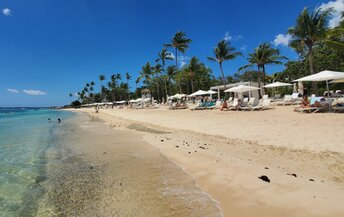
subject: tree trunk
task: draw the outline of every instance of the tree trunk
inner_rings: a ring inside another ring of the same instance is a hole
[[[265,79],[266,75],[265,69],[265,65],[262,65],[262,78],[264,86],[266,83]]]
[[[222,66],[222,63],[221,62],[219,63],[222,76],[222,82],[224,86],[224,89],[226,89],[226,83],[224,73]]]
[[[260,68],[258,65],[258,73],[257,71],[258,75],[258,85],[259,91],[258,89],[259,99],[263,98],[262,97],[261,92],[260,86],[261,87],[260,71]]]
[[[314,69],[313,54],[313,49],[311,45],[309,48],[308,58],[310,70],[311,75],[314,74]],[[312,84],[312,89],[314,94],[318,94],[318,89],[317,82],[313,81]]]
[[[157,81],[157,94],[158,102],[160,102],[160,96],[159,85]]]
[[[166,96],[165,101],[167,102],[168,93],[167,90],[167,80],[165,68],[164,63],[163,66],[164,76],[164,80],[165,94],[165,98]]]
[[[175,50],[175,54],[176,66],[177,71],[178,69],[178,51],[176,47]]]
[[[191,79],[191,93],[194,93],[194,88],[193,79]]]

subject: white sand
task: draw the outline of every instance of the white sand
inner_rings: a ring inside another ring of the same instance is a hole
[[[343,216],[344,210],[342,203],[344,199],[344,135],[344,114],[300,114],[292,112],[292,107],[279,107],[275,109],[261,112],[231,112],[209,111],[169,111],[163,108],[154,110],[102,109],[99,114],[95,114],[93,109],[85,109],[79,110],[101,118],[116,127],[135,129],[141,131],[146,141],[158,149],[167,157],[182,167],[195,178],[201,189],[208,193],[219,202],[225,216]],[[264,182],[257,177],[263,175],[270,177],[271,183]],[[170,133],[166,134],[154,133],[154,130],[163,130]],[[295,174],[296,177],[286,174]]]

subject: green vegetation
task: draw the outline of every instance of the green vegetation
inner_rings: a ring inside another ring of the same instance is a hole
[[[190,47],[192,40],[188,38],[184,32],[178,31],[172,38],[170,42],[163,45],[164,47],[158,54],[156,59],[153,64],[149,62],[142,66],[138,76],[135,80],[135,90],[130,92],[129,83],[133,76],[127,71],[123,76],[125,81],[122,81],[122,77],[121,73],[117,73],[110,76],[106,86],[102,83],[107,80],[105,75],[99,75],[100,87],[99,93],[94,92],[95,81],[88,82],[77,94],[78,98],[75,102],[88,103],[106,101],[128,100],[131,98],[141,97],[141,90],[148,89],[153,97],[159,101],[166,100],[167,96],[177,93],[185,93],[189,94],[200,89],[207,90],[212,86],[216,85],[232,83],[240,81],[250,81],[268,83],[277,81],[286,82],[291,82],[298,78],[324,70],[344,71],[344,18],[338,26],[332,29],[328,27],[328,21],[331,15],[332,10],[322,10],[318,8],[310,12],[309,8],[305,8],[297,18],[295,26],[289,29],[287,33],[291,35],[289,46],[296,51],[299,56],[297,60],[289,60],[280,54],[280,52],[277,48],[273,48],[270,43],[265,42],[258,45],[246,58],[248,63],[242,67],[238,66],[238,71],[231,76],[226,77],[223,67],[223,62],[231,60],[243,55],[225,40],[221,40],[213,50],[213,56],[208,57],[208,60],[219,63],[221,74],[220,78],[215,78],[211,69],[201,62],[198,57],[193,57],[187,61],[179,56],[179,52],[185,54]],[[324,83],[317,83],[313,82],[311,87],[308,82],[303,85],[313,93],[322,93],[325,89]],[[267,74],[265,66],[274,64],[284,64],[285,68],[284,71]],[[281,91],[291,91],[286,88]],[[338,88],[335,84],[331,88]],[[73,94],[69,94],[70,98],[73,98]],[[173,59],[174,63],[170,64]],[[142,86],[138,85],[142,82]]]

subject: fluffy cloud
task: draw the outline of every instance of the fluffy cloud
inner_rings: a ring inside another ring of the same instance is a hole
[[[15,89],[8,88],[7,91],[13,93],[19,93],[19,90]]]
[[[2,8],[2,13],[6,16],[10,16],[11,14],[11,10],[8,8],[4,8],[3,10]]]
[[[275,46],[281,45],[286,46],[288,46],[289,42],[291,38],[291,35],[287,34],[279,34],[275,37],[274,42]]]
[[[228,30],[227,32],[226,30],[225,35],[223,39],[227,41],[230,41],[232,38],[229,34]]]
[[[23,90],[23,92],[29,95],[39,96],[42,95],[46,95],[47,93],[43,91],[39,90],[35,90],[29,89],[31,90]]]
[[[247,45],[242,45],[244,46],[240,47],[240,50],[245,51],[246,51],[247,47]]]
[[[187,64],[187,62],[189,59],[189,57],[187,56],[180,55],[182,56],[178,56],[178,61],[181,67],[182,67]]]
[[[342,12],[344,11],[344,0],[336,0],[334,1],[330,1],[327,3],[325,3],[321,4],[319,8],[323,9],[323,10],[331,8],[333,9],[332,17],[329,21],[329,26],[332,28],[338,26],[339,22],[340,24]]]

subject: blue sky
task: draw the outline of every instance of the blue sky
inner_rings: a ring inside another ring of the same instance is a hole
[[[169,1],[159,0],[125,0],[121,1],[109,0],[96,1],[86,0],[29,0],[25,1],[13,0],[1,0],[0,5],[1,12],[0,17],[0,106],[41,106],[62,105],[70,102],[69,93],[74,93],[81,89],[86,82],[96,81],[98,91],[99,86],[98,75],[105,74],[108,78],[111,74],[128,72],[134,77],[130,83],[131,88],[135,87],[135,80],[142,66],[148,61],[153,62],[156,58],[157,53],[162,49],[162,44],[169,42],[173,34],[179,30],[186,32],[187,36],[192,39],[192,44],[185,54],[186,60],[195,55],[208,66],[212,68],[214,75],[219,76],[219,69],[217,64],[209,62],[206,57],[212,55],[212,47],[227,35],[230,40],[231,44],[246,55],[254,49],[260,42],[270,42],[274,44],[275,37],[280,34],[285,34],[288,28],[294,25],[297,16],[305,6],[313,8],[329,1],[301,0],[285,1],[267,0],[256,1],[180,0]],[[240,57],[235,60],[224,63],[225,74],[230,75],[236,72],[238,68],[246,63],[246,58]],[[278,44],[282,54],[292,59],[297,57],[293,51],[283,44]],[[268,67],[268,74],[283,70],[283,65],[278,67]],[[344,0],[336,0],[341,4]],[[281,37],[280,43],[286,38]]]

